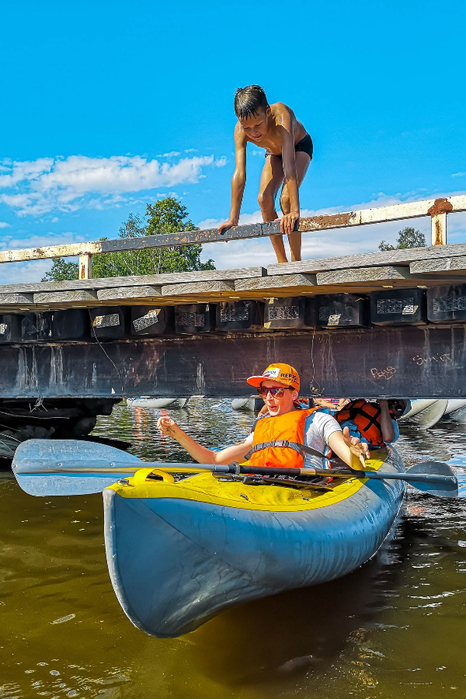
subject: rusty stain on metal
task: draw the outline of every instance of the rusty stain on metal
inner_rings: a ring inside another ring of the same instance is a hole
[[[446,212],[442,212],[432,216],[432,245],[436,246],[441,245],[445,245],[447,241],[446,239],[447,235],[447,216]]]
[[[433,205],[428,209],[427,213],[433,216],[438,214],[445,213],[453,211],[453,206],[450,201],[446,198],[439,198],[435,200]]]
[[[344,227],[349,225],[353,222],[352,220],[355,216],[355,212],[342,212],[342,213],[314,216],[313,217],[301,218],[299,222],[299,231],[303,232],[328,228],[331,227]]]

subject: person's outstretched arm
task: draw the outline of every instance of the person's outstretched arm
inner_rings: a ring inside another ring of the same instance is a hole
[[[221,224],[218,229],[220,232],[231,227],[238,225],[239,218],[246,180],[246,150],[247,140],[245,134],[238,123],[235,128],[234,138],[235,142],[235,170],[232,178],[231,193],[231,207],[229,220]]]
[[[228,464],[234,461],[241,461],[251,448],[249,443],[243,442],[224,449],[218,452],[215,452],[199,444],[181,429],[172,418],[167,415],[161,415],[158,420],[157,425],[161,432],[165,435],[174,439],[199,463],[215,464]]]
[[[356,437],[350,437],[349,428],[345,427],[343,432],[339,430],[332,433],[328,439],[328,445],[336,455],[340,457],[348,466],[357,470],[365,466],[365,459],[370,457],[368,445],[360,442]]]

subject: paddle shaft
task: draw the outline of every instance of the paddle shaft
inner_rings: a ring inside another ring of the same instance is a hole
[[[59,462],[44,469],[31,469],[26,475],[57,474],[64,475],[68,473],[81,474],[114,473],[116,478],[119,474],[124,477],[128,477],[134,474],[140,468],[154,468],[175,472],[183,472],[210,471],[214,473],[240,475],[257,475],[298,477],[352,478],[379,480],[399,480],[411,483],[456,483],[456,477],[440,475],[380,472],[347,469],[331,470],[333,469],[310,468],[252,467],[235,464],[190,464],[159,462],[142,462],[136,466],[120,466],[116,459],[112,464],[108,464],[97,467],[84,467],[76,465],[71,462]]]
[[[240,473],[249,474],[267,475],[308,476],[367,479],[380,480],[385,480],[387,479],[404,481],[410,483],[456,483],[456,476],[451,476],[423,474],[415,474],[411,475],[408,473],[375,472],[351,469],[334,471],[330,469],[307,468],[299,469],[249,467],[248,467],[240,466]]]

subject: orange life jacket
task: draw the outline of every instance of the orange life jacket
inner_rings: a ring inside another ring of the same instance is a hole
[[[305,419],[319,409],[315,407],[307,410],[294,410],[276,417],[270,416],[259,419],[256,424],[253,435],[253,449],[247,456],[249,465],[268,467],[302,468],[304,463],[304,455],[308,448],[304,447],[305,427]],[[319,453],[311,450],[315,455]]]
[[[381,410],[377,403],[368,402],[363,399],[357,399],[349,403],[341,410],[335,414],[335,417],[340,424],[348,420],[353,421],[361,434],[372,446],[381,446],[384,444],[382,436],[380,421]]]

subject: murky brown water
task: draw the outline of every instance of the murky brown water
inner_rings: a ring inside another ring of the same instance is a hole
[[[135,629],[121,611],[108,580],[102,532],[101,495],[69,498],[38,499],[25,495],[11,478],[0,478],[0,699],[81,697],[206,699],[231,696],[240,699],[284,698],[339,699],[350,696],[368,699],[436,699],[440,696],[466,696],[466,501],[441,500],[409,492],[405,513],[391,539],[376,558],[355,573],[331,584],[287,593],[230,610],[184,638],[166,640],[152,638]],[[172,414],[194,437],[209,445],[233,443],[247,434],[253,415],[231,411],[228,401],[200,401]],[[156,412],[118,407],[110,418],[99,420],[97,434],[133,441],[133,452],[147,458],[189,459],[185,453],[157,435],[155,427]],[[398,445],[407,463],[433,458],[458,465],[466,462],[466,427],[445,422],[431,432],[405,431]]]

